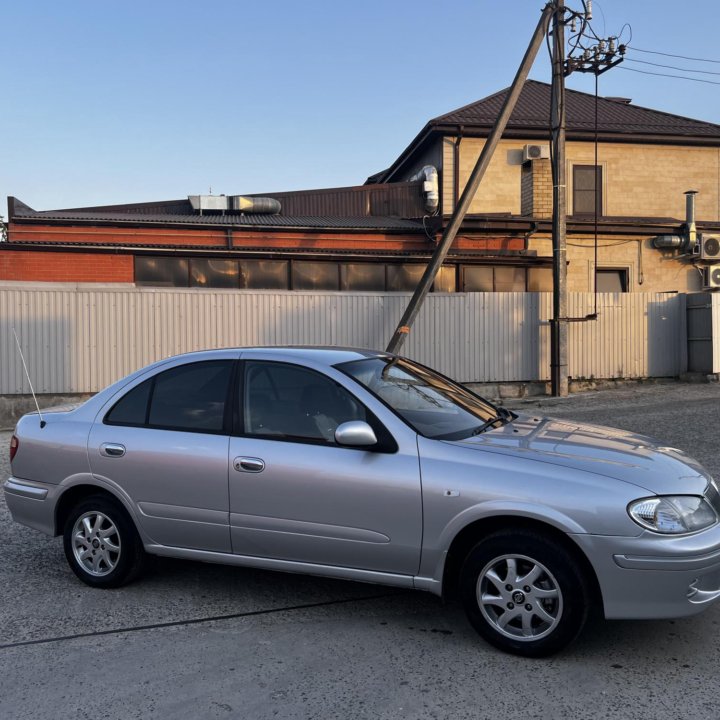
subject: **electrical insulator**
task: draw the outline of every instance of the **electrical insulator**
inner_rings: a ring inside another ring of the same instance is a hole
[[[591,55],[591,50],[586,48],[583,53],[583,60],[587,62],[588,60],[589,62]]]
[[[586,14],[586,19],[589,21],[593,20],[592,19],[592,0],[586,0],[585,4]]]
[[[614,54],[616,50],[616,38],[612,37],[610,38],[609,39],[609,53]]]
[[[605,42],[604,40],[600,40],[598,45],[598,49],[600,53],[604,53],[605,51]]]
[[[620,44],[618,49],[620,54],[620,55],[624,56],[626,51],[626,47],[624,44]]]
[[[576,18],[574,15],[571,20],[571,31],[574,33],[578,32],[577,31],[577,27]]]

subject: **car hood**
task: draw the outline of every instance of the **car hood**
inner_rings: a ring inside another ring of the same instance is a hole
[[[516,456],[610,477],[637,485],[657,494],[702,494],[712,478],[702,465],[681,450],[667,446],[649,437],[613,428],[550,418],[519,415],[514,421],[476,436],[453,442],[482,451]]]

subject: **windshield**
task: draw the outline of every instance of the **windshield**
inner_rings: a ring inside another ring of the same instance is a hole
[[[420,434],[428,438],[454,440],[461,439],[493,427],[498,423],[511,419],[509,413],[499,413],[497,408],[460,385],[427,368],[406,359],[381,357],[359,360],[336,366],[373,393]]]

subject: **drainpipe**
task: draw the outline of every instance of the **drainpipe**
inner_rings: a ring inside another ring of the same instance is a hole
[[[697,235],[695,219],[695,196],[698,191],[694,190],[685,191],[686,201],[686,227],[687,247],[688,251],[692,253],[697,243]]]
[[[463,137],[464,126],[460,125],[458,128],[458,136],[453,147],[453,211],[456,206],[459,198],[459,165],[460,147]]]

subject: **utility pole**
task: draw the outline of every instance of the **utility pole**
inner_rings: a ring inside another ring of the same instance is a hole
[[[444,260],[447,255],[468,210],[476,194],[483,177],[518,99],[538,51],[545,37],[550,17],[553,13],[555,6],[549,1],[543,12],[490,135],[487,140],[440,241],[387,347],[388,352],[396,353],[400,350]]]
[[[552,137],[551,141],[553,185],[552,241],[553,253],[553,317],[551,323],[551,391],[553,396],[566,397],[569,391],[568,372],[567,280],[566,226],[567,206],[565,152],[565,34],[564,30],[565,14],[564,0],[555,0],[555,11],[553,17],[553,46],[551,108],[551,119]]]

